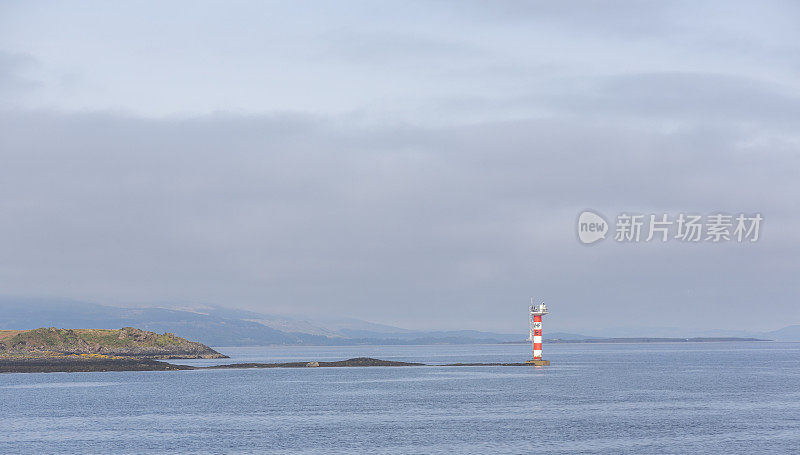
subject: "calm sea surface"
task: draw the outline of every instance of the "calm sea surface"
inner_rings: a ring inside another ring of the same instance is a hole
[[[395,367],[29,374],[0,374],[0,454],[95,453],[385,453],[678,453],[800,453],[800,343],[735,343],[621,344],[549,344],[544,348],[551,367]],[[522,361],[529,357],[528,345],[480,345],[476,346],[396,346],[217,348],[237,361],[336,360],[359,356],[430,363]],[[218,361],[175,361],[192,365],[222,363]]]

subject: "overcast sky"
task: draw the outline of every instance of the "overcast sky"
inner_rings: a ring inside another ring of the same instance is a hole
[[[0,295],[63,297],[117,305],[185,305],[209,303],[274,313],[356,317],[405,327],[526,331],[529,296],[548,301],[547,330],[589,331],[604,326],[675,326],[765,331],[800,322],[800,7],[797,2],[408,2],[18,2],[0,3]],[[619,243],[610,238],[589,246],[577,242],[576,218],[583,209],[593,209],[613,222],[618,213],[761,213],[764,218],[758,243]]]

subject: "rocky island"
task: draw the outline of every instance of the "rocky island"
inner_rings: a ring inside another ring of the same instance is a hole
[[[125,371],[185,369],[189,368],[157,361],[156,359],[210,359],[227,357],[200,343],[189,341],[170,333],[159,334],[130,327],[119,329],[70,329],[42,328],[31,330],[0,330],[0,372],[98,371]]]

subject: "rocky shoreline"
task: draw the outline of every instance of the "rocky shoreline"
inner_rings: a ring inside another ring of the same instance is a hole
[[[97,372],[120,371],[156,371],[189,370],[194,368],[189,366],[177,365],[150,359],[52,359],[34,359],[0,360],[0,373],[40,373],[63,372]]]
[[[39,373],[62,372],[96,372],[119,371],[163,371],[188,370],[243,369],[283,368],[364,367],[436,366],[456,367],[461,366],[531,366],[526,363],[458,363],[443,365],[431,365],[419,363],[392,361],[363,357],[338,361],[323,361],[272,363],[236,363],[201,367],[197,366],[180,365],[149,359],[133,359],[129,358],[121,359],[34,359],[0,360],[0,373]]]

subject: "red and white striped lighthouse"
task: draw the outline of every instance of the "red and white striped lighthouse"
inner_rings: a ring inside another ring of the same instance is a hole
[[[537,305],[533,303],[533,298],[531,299],[530,314],[530,339],[532,343],[533,360],[528,362],[537,365],[549,365],[549,361],[542,360],[542,316],[548,313],[547,306],[543,303]]]

